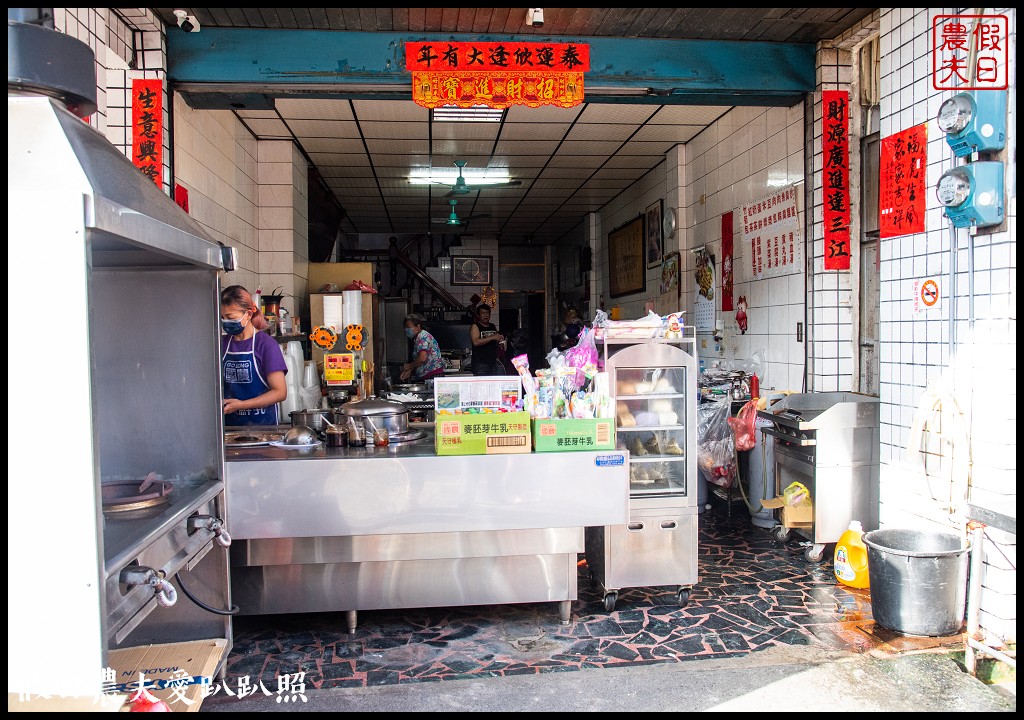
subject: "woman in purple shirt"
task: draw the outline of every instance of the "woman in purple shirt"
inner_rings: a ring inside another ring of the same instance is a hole
[[[280,345],[266,333],[261,331],[267,327],[267,322],[244,287],[235,285],[224,289],[221,294],[221,323],[223,334],[221,339],[223,391],[223,409],[226,426],[263,425],[278,425],[279,421],[277,404],[287,397],[286,372],[287,368]]]

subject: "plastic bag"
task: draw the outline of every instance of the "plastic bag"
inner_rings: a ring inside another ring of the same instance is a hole
[[[760,348],[747,358],[739,358],[731,360],[725,360],[720,362],[720,369],[733,372],[743,372],[748,376],[753,375],[757,375],[760,381],[761,387],[767,387],[766,382],[766,376],[768,371],[764,348]]]
[[[697,464],[706,481],[727,488],[732,486],[736,477],[735,456],[735,442],[732,430],[728,422],[731,404],[730,398],[726,397],[716,401],[701,403],[697,409]]]
[[[588,365],[597,366],[599,357],[593,330],[588,328],[584,328],[575,347],[571,348],[564,353],[565,360],[570,367],[576,368],[576,388],[582,387],[585,380],[584,368]]]
[[[727,422],[733,430],[736,450],[741,451],[751,450],[756,446],[756,440],[755,423],[757,415],[757,400],[753,399],[745,403],[735,418],[727,418]]]

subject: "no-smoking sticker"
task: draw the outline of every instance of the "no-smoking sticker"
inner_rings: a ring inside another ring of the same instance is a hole
[[[939,283],[937,278],[927,278],[914,281],[914,295],[913,300],[915,313],[940,308],[941,293]]]

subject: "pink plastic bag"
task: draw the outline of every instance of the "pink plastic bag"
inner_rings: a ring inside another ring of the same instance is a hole
[[[576,368],[576,386],[581,387],[586,379],[583,370],[588,364],[596,367],[598,363],[598,352],[594,338],[594,331],[589,328],[584,328],[581,332],[576,346],[567,350],[564,355],[567,365]]]

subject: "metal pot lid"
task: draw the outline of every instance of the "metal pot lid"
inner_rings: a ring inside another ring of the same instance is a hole
[[[330,409],[314,408],[313,409],[297,410],[292,411],[288,414],[291,416],[306,414],[324,414],[334,412]]]
[[[343,414],[351,416],[386,416],[407,414],[408,410],[404,403],[373,397],[362,400],[351,401],[342,405],[338,410]]]

